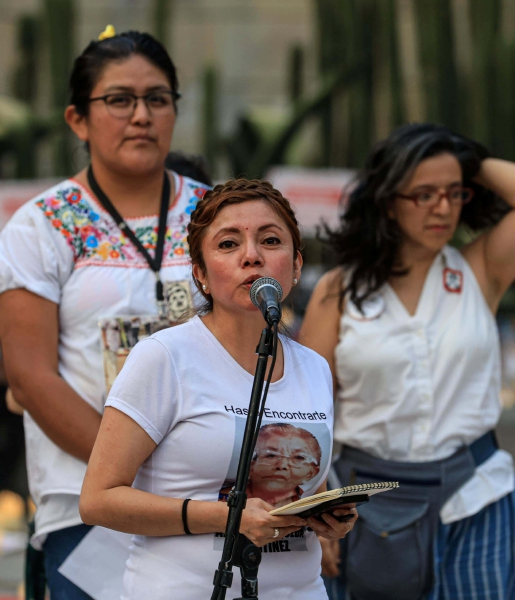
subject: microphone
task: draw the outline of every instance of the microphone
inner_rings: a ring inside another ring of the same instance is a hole
[[[263,277],[256,280],[252,285],[250,291],[250,297],[253,304],[260,309],[265,320],[271,326],[275,323],[280,323],[282,311],[280,302],[283,296],[283,291],[281,286],[277,280],[269,277]]]

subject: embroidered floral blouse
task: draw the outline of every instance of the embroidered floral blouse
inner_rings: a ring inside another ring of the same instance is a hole
[[[123,315],[148,315],[157,313],[155,294],[155,276],[144,259],[97,200],[74,179],[64,181],[27,203],[13,216],[0,235],[0,293],[10,289],[24,288],[59,305],[59,373],[82,398],[101,413],[106,398],[100,336],[99,319]],[[46,437],[29,415],[25,414],[28,471],[31,494],[39,509],[46,506],[48,497],[79,496],[86,467],[84,463],[61,450]],[[198,201],[206,191],[205,185],[174,174],[176,195],[170,204],[161,275],[163,281],[191,280],[187,240],[187,224]],[[152,255],[157,241],[158,215],[127,219],[128,224]],[[59,510],[67,514],[66,523],[45,518],[42,513],[36,515],[36,535],[81,523],[76,504],[72,511],[68,500]]]

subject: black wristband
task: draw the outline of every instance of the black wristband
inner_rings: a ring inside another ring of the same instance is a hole
[[[188,527],[187,520],[187,506],[191,499],[186,499],[183,501],[182,510],[182,521],[185,534],[189,535],[193,535],[192,534]]]

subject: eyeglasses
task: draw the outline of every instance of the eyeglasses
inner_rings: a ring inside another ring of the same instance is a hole
[[[299,452],[292,455],[284,455],[271,450],[266,450],[262,452],[255,451],[253,457],[253,462],[258,460],[264,464],[271,465],[276,463],[280,460],[285,459],[292,468],[298,467],[297,468],[312,464],[318,466],[318,461],[313,456]]]
[[[404,199],[413,201],[417,207],[430,208],[439,204],[440,200],[444,197],[448,199],[450,205],[455,206],[461,206],[471,201],[474,195],[474,191],[470,188],[459,186],[452,186],[444,190],[429,186],[412,195],[396,194],[396,196]]]
[[[108,94],[103,96],[88,99],[88,103],[101,100],[106,106],[108,112],[112,117],[123,119],[130,118],[133,114],[136,108],[139,98],[143,100],[149,112],[156,116],[162,116],[170,114],[174,111],[174,102],[180,98],[180,94],[176,92],[165,90],[167,91],[155,91],[139,96],[129,92]]]

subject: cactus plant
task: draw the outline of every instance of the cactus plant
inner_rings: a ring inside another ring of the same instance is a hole
[[[74,0],[44,0],[47,43],[50,51],[50,71],[52,87],[52,102],[54,111],[61,114],[68,102],[68,79],[74,55],[74,37],[75,4]],[[60,121],[61,125],[56,128],[54,139],[54,151],[55,171],[56,175],[70,175],[72,168],[72,160],[71,137],[61,117]]]
[[[495,155],[515,160],[515,0],[328,0],[313,0],[318,39],[319,86],[309,98],[303,90],[303,49],[296,45],[285,58],[285,92],[290,103],[290,111],[273,131],[257,122],[249,111],[238,119],[234,133],[223,141],[217,129],[218,82],[221,76],[211,65],[203,72],[202,146],[213,167],[220,163],[220,152],[225,152],[233,171],[259,177],[270,164],[287,161],[289,146],[306,123],[317,119],[320,126],[319,165],[361,166],[372,143],[395,126],[412,119],[426,119],[444,124],[489,145]],[[73,56],[75,0],[43,0],[46,37],[36,41],[37,17],[22,17],[18,25],[20,56],[13,82],[14,96],[30,104],[34,100],[35,58],[44,42],[49,48],[53,116],[42,128],[53,127],[56,146],[55,174],[69,174],[71,166],[70,140],[60,117],[67,101],[67,81]],[[170,16],[174,6],[173,0],[154,0],[150,3],[155,35],[169,47]],[[27,129],[13,130],[0,139],[0,152],[34,148]],[[29,158],[19,174],[33,172],[33,160]]]
[[[171,44],[170,27],[170,23],[173,6],[173,0],[154,0],[153,5],[153,28],[155,37],[166,47],[169,49]]]
[[[13,95],[17,98],[29,104],[33,104],[36,97],[36,62],[38,50],[38,38],[39,20],[36,16],[23,14],[19,19],[17,23],[17,32],[18,64],[14,73],[13,82]]]
[[[289,58],[290,66],[290,71],[288,79],[288,96],[292,105],[296,104],[301,98],[303,94],[304,80],[303,82],[304,59],[304,51],[302,46],[298,45],[294,45],[291,49]]]
[[[203,76],[203,109],[201,126],[202,128],[202,143],[203,151],[211,170],[212,175],[216,177],[217,163],[217,154],[219,137],[217,124],[218,120],[218,74],[215,66],[209,66],[205,68]]]

